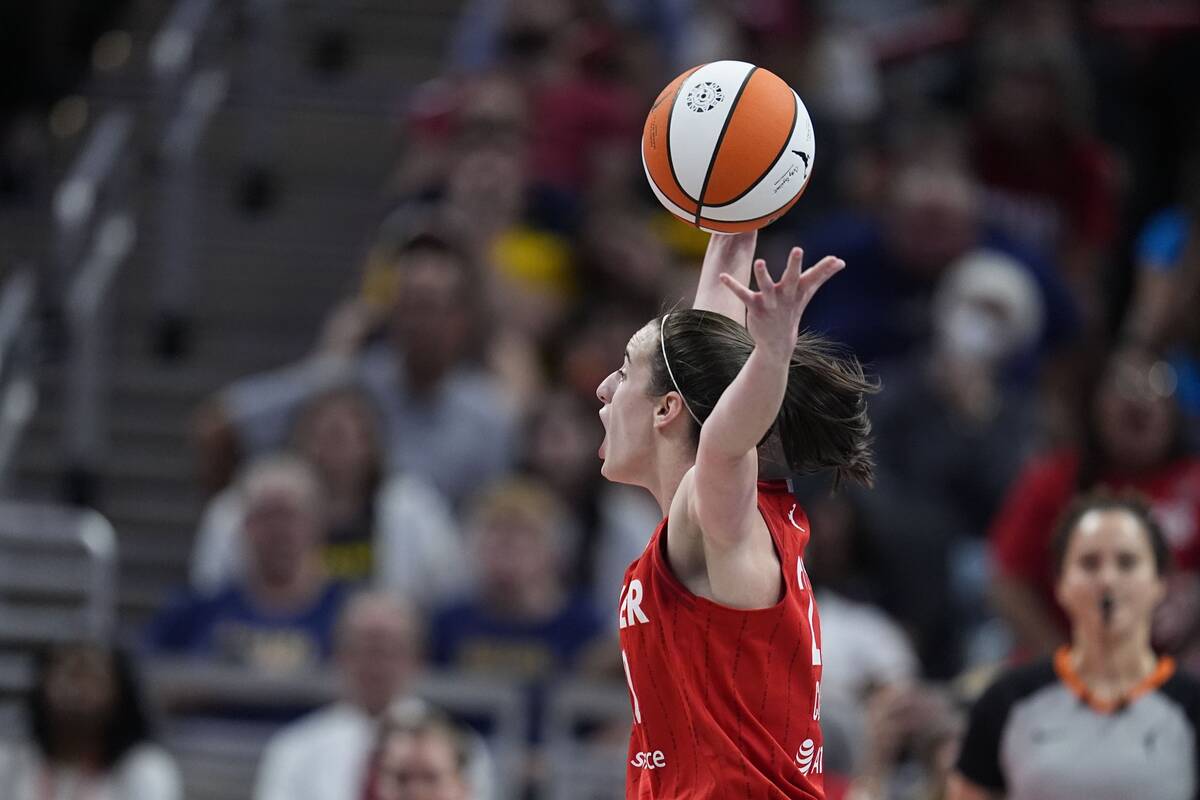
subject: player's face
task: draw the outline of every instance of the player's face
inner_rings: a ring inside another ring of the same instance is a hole
[[[629,340],[621,366],[605,378],[597,389],[597,397],[603,404],[599,414],[606,435],[599,448],[599,455],[603,462],[601,473],[608,479],[615,482],[638,484],[647,463],[652,439],[653,399],[649,393],[650,374],[649,349],[655,342],[657,333],[652,325],[646,325]]]
[[[429,735],[421,736],[398,734],[390,737],[379,755],[376,794],[377,800],[465,800],[469,795],[465,782],[458,771],[452,746],[440,737]]]
[[[1077,524],[1069,542],[1057,588],[1058,599],[1072,621],[1073,628],[1119,636],[1149,625],[1155,608],[1165,595],[1165,584],[1156,571],[1153,552],[1148,535],[1134,516],[1125,510],[1096,510],[1085,514]],[[1107,622],[1101,604],[1106,594],[1112,601]]]

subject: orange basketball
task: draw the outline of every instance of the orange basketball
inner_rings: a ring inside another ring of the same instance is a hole
[[[810,177],[815,153],[814,133],[808,112],[797,94],[775,74],[751,64],[735,61],[719,61],[695,67],[676,78],[663,90],[649,111],[642,136],[642,157],[649,183],[661,203],[677,217],[710,232],[739,232],[760,228],[779,218],[799,199]]]

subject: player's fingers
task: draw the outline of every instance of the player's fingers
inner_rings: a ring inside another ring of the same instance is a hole
[[[718,276],[723,284],[731,290],[742,302],[748,306],[752,304],[755,298],[755,293],[733,277],[727,273],[723,273]]]
[[[763,307],[772,308],[776,306],[776,300],[775,296],[777,287],[775,283],[771,277],[767,268],[765,260],[761,259],[756,259],[753,265],[753,269],[757,283]]]
[[[803,250],[799,247],[793,247],[789,253],[786,269],[781,277],[778,285],[783,288],[794,290],[799,283],[803,259]]]
[[[809,294],[813,293],[830,278],[845,267],[845,262],[833,256],[827,256],[804,272],[801,278],[801,287]]]
[[[766,292],[775,287],[775,283],[771,277],[764,259],[755,259],[753,263],[753,270],[757,283],[759,292]]]

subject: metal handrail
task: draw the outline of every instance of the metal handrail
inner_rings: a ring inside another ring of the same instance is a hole
[[[195,284],[195,232],[197,221],[196,197],[197,193],[197,156],[201,139],[209,123],[227,97],[229,85],[228,70],[221,68],[212,68],[197,72],[188,83],[176,115],[166,129],[161,148],[162,164],[162,201],[159,205],[159,220],[161,251],[156,295],[157,307],[161,320],[182,320],[186,315]]]
[[[59,276],[64,285],[60,295],[65,308],[69,347],[67,371],[67,401],[69,410],[62,429],[62,438],[69,474],[77,479],[73,500],[87,503],[94,487],[95,471],[105,449],[106,437],[101,421],[108,388],[110,327],[104,313],[118,268],[132,250],[135,228],[127,203],[127,168],[132,144],[133,120],[129,111],[110,111],[97,125],[66,180],[62,183],[55,197],[56,234],[59,238]]]
[[[199,40],[207,28],[218,0],[180,0],[172,10],[163,26],[155,36],[151,46],[150,65],[155,78],[168,80],[179,77],[192,59],[197,49]]]
[[[178,0],[153,42],[150,63],[155,86],[153,142],[160,164],[161,201],[158,206],[160,242],[154,299],[160,329],[156,349],[165,358],[180,355],[183,342],[170,343],[177,333],[183,333],[195,282],[194,247],[196,226],[198,183],[197,156],[201,137],[228,94],[229,75],[226,67],[212,65],[213,59],[205,45],[219,41],[221,31],[229,27],[229,7],[218,0]]]
[[[5,609],[3,633],[48,640],[87,637],[109,642],[115,631],[115,593],[117,558],[116,534],[107,519],[94,510],[47,504],[5,502],[0,505],[0,542],[14,550],[32,549],[39,552],[62,552],[78,547],[88,555],[88,575],[80,588],[85,593],[86,605],[79,619],[79,629],[56,629],[53,623],[62,621],[61,611],[56,602],[53,608],[28,610],[19,615],[11,609]]]
[[[108,383],[111,373],[109,346],[111,335],[107,311],[111,289],[120,267],[132,250],[136,235],[136,227],[131,214],[123,209],[108,215],[99,227],[93,249],[72,283],[67,296],[67,323],[72,344],[68,363],[67,384],[67,402],[69,410],[63,430],[65,451],[70,468],[92,478],[107,449],[107,432],[103,423],[107,403]]]
[[[7,495],[12,477],[12,467],[17,444],[36,407],[37,395],[32,370],[28,323],[32,316],[36,299],[36,282],[32,270],[25,268],[13,273],[0,292],[0,497]]]
[[[51,296],[62,299],[78,264],[90,246],[93,225],[103,211],[105,191],[120,178],[119,169],[129,148],[133,130],[133,117],[129,111],[115,110],[107,113],[96,125],[69,173],[56,190],[53,203],[55,253],[56,257],[55,286]]]

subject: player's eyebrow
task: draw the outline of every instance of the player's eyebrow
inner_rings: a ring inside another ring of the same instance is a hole
[[[624,357],[626,362],[631,362],[631,360],[628,348],[626,348],[624,352]]]

